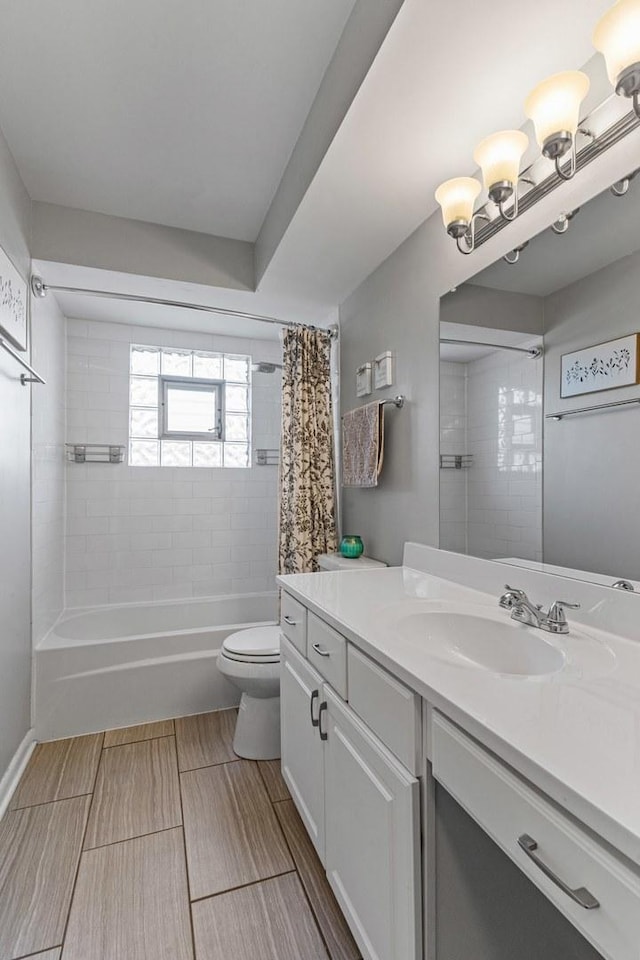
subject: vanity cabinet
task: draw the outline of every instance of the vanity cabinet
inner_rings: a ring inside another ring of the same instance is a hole
[[[319,714],[323,684],[322,678],[297,651],[290,642],[282,637],[281,642],[281,713],[282,773],[306,828],[320,859],[324,863],[325,802],[324,797],[324,768],[323,743],[319,735]]]
[[[365,957],[395,960],[400,957],[413,960],[421,955],[420,931],[419,784],[329,687],[323,693],[327,704],[324,764],[325,784],[325,866],[330,884]]]
[[[283,635],[281,642],[282,773],[324,867],[330,883],[365,960],[420,960],[422,953],[421,918],[420,793],[418,780],[348,704],[348,644],[344,637],[308,610],[306,648],[313,665],[300,653],[301,639],[296,633],[296,647]],[[375,716],[376,704],[367,694],[367,682],[360,682],[358,700],[363,713]],[[392,740],[405,747],[406,740],[390,734]],[[389,722],[381,713],[383,731]],[[376,683],[382,682],[377,666]]]

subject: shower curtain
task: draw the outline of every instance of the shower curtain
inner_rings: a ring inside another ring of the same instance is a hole
[[[330,368],[331,337],[328,331],[293,326],[283,333],[283,380],[280,484],[279,573],[297,573],[317,570],[317,555],[337,550],[335,498],[335,463]]]

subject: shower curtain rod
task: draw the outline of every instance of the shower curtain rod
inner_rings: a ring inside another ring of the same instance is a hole
[[[235,317],[288,327],[304,327],[314,330],[319,328],[314,325],[294,322],[232,309],[226,309],[183,301],[171,300],[140,295],[111,292],[92,289],[46,284],[40,276],[35,275],[31,276],[31,289],[34,296],[43,299],[49,291],[94,296],[100,298],[111,299],[187,309],[219,315]],[[328,328],[333,340],[338,338],[338,327],[335,325]]]
[[[541,357],[543,353],[543,349],[541,346],[532,348],[527,348],[519,347],[475,341],[458,339],[450,339],[440,338],[440,344],[448,344],[471,345],[489,347],[493,349],[497,349],[506,350],[514,352],[518,352],[526,354],[529,358],[534,359]]]

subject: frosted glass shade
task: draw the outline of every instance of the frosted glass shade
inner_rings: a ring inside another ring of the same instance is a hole
[[[529,95],[525,103],[525,113],[533,121],[537,140],[540,146],[544,147],[546,141],[556,136],[561,132],[565,132],[574,137],[578,126],[581,103],[589,90],[590,82],[588,77],[580,71],[565,71],[551,76],[538,85]]]
[[[483,140],[476,148],[474,152],[474,160],[482,169],[484,184],[488,190],[497,183],[507,182],[513,185],[517,184],[519,176],[522,157],[528,147],[529,139],[522,131],[514,130],[508,130],[496,133]]]
[[[617,87],[620,76],[630,67],[640,62],[640,0],[620,0],[601,18],[596,27],[593,36],[594,47],[604,55],[608,74],[612,84]]]
[[[441,207],[444,224],[447,229],[454,223],[463,222],[470,225],[473,215],[475,202],[481,190],[481,184],[477,179],[468,177],[462,177],[449,180],[441,184],[435,192],[435,198]]]

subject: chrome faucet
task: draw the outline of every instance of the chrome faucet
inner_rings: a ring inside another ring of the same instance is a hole
[[[565,614],[565,608],[572,609],[578,609],[581,604],[575,604],[564,601],[557,601],[552,604],[548,612],[543,611],[542,605],[534,605],[523,590],[505,585],[506,592],[499,598],[499,607],[511,611],[511,618],[524,624],[535,627],[554,634],[568,634],[569,626]]]

